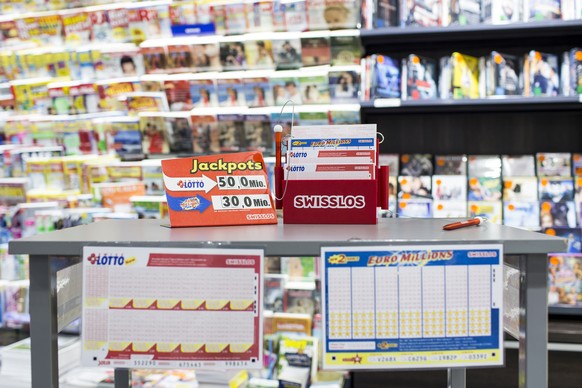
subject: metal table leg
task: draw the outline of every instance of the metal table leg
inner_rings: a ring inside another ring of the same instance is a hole
[[[55,277],[51,268],[51,257],[43,255],[34,255],[29,258],[30,280],[29,305],[31,320],[31,360],[32,388],[59,388],[57,327],[57,307]]]
[[[115,388],[130,388],[130,373],[131,373],[129,369],[120,368],[116,368],[114,372],[114,378]]]
[[[547,344],[548,340],[547,275],[547,255],[537,255],[520,256],[520,271],[521,275],[520,288],[520,315],[519,362],[519,388],[534,387],[548,387],[548,361]]]
[[[448,368],[447,371],[448,382],[447,385],[448,388],[466,388],[466,368]]]

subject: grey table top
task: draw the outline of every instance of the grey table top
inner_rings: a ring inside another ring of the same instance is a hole
[[[427,244],[503,243],[505,254],[543,254],[551,252],[565,252],[567,240],[505,226],[487,224],[477,227],[469,227],[447,232],[442,230],[442,226],[452,220],[438,219],[380,219],[378,225],[291,225],[287,224],[267,225],[212,227],[172,228],[162,226],[169,222],[165,220],[109,220],[39,235],[9,242],[9,252],[14,254],[51,255],[81,255],[83,246],[90,245],[186,247],[209,247],[221,244],[230,244],[237,246],[265,247],[266,256],[319,255],[321,246],[354,244],[371,245],[379,245]]]

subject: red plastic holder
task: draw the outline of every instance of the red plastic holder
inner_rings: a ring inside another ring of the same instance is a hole
[[[283,198],[277,202],[277,208],[283,208],[283,221],[287,224],[377,224],[377,207],[388,208],[388,180],[389,172],[387,166],[377,169],[376,180],[283,180],[283,167],[275,168],[277,198]]]

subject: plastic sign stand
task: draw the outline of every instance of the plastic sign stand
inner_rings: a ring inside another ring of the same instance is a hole
[[[257,224],[277,224],[277,219],[273,201],[270,192],[264,160],[260,152],[237,153],[163,160],[162,165],[163,176],[167,199],[171,227],[211,226]]]

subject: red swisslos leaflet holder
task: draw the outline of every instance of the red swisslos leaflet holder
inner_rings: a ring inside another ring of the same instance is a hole
[[[283,209],[283,221],[287,224],[377,224],[377,207],[388,210],[388,184],[389,170],[388,166],[378,166],[379,141],[376,152],[376,170],[375,179],[365,180],[294,180],[286,179],[285,169],[281,165],[281,137],[282,127],[278,125],[274,127],[276,143],[276,150],[275,185],[276,209]],[[304,206],[298,198],[315,196],[332,197],[335,203],[331,206],[317,208]]]

